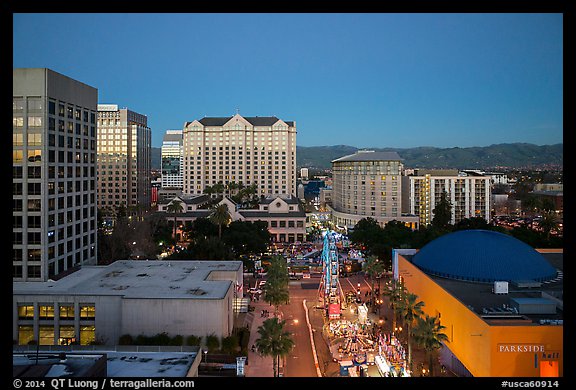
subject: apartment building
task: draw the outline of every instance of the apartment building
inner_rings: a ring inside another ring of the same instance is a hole
[[[46,68],[13,68],[13,197],[12,201],[13,229],[12,243],[13,261],[13,281],[46,281],[66,271],[85,264],[95,264],[97,256],[96,210],[96,121],[98,89]]]
[[[451,224],[456,224],[463,219],[477,217],[482,217],[489,223],[491,211],[491,177],[483,175],[470,175],[466,173],[461,173],[456,170],[430,170],[416,169],[414,175],[403,177],[405,192],[408,196],[404,202],[405,212],[420,216],[420,223],[426,225],[430,224],[434,216],[434,210],[444,191],[448,194],[448,198],[452,206]]]
[[[284,121],[275,117],[244,117],[237,114],[231,117],[207,117],[185,123],[183,130],[183,152],[184,156],[183,183],[183,193],[188,194],[202,194],[205,188],[221,182],[226,185],[231,182],[241,183],[247,186],[256,183],[259,195],[296,195],[296,125],[294,121]]]

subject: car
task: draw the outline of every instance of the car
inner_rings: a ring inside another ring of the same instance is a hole
[[[258,288],[253,287],[248,290],[248,292],[251,294],[261,294],[262,292],[262,290]]]

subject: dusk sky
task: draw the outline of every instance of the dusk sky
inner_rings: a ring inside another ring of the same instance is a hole
[[[182,129],[184,123],[207,116],[224,117],[239,113],[244,116],[273,116],[296,123],[298,146],[339,145],[404,148],[423,146],[448,147],[466,147],[519,142],[547,145],[563,143],[563,15],[554,13],[378,14],[337,13],[147,14],[13,14],[13,68],[45,67],[97,88],[99,104],[116,104],[148,116],[148,125],[152,130],[152,146],[160,147],[166,129]]]

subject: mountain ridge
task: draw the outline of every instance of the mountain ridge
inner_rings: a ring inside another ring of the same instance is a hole
[[[297,168],[305,167],[323,169],[330,169],[332,160],[354,153],[358,150],[391,151],[396,151],[403,160],[404,168],[426,168],[481,169],[501,167],[519,168],[523,167],[534,168],[541,168],[553,166],[563,166],[563,143],[548,145],[538,145],[527,143],[503,143],[480,147],[457,147],[443,148],[428,146],[422,146],[410,148],[362,148],[346,145],[318,146],[296,146],[296,162]],[[151,158],[152,169],[160,169],[161,163],[161,147],[152,147]]]

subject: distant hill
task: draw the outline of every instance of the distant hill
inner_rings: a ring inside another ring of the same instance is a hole
[[[563,166],[563,144],[549,145],[540,146],[526,143],[515,143],[511,144],[496,144],[485,147],[453,148],[420,147],[410,148],[371,148],[376,151],[396,151],[404,161],[404,167],[409,168],[443,168],[466,169],[482,169],[498,167],[509,167],[513,168],[526,167],[543,167],[553,165]],[[326,169],[331,167],[331,161],[338,158],[355,153],[360,148],[344,145],[336,145],[334,146],[317,146],[311,147],[297,146],[297,168],[304,167]],[[161,169],[161,147],[152,147],[151,158],[152,169]]]
[[[443,168],[466,169],[481,169],[499,167],[509,167],[513,168],[526,167],[541,167],[554,165],[563,166],[563,144],[549,145],[540,146],[526,143],[514,143],[512,144],[496,144],[485,147],[451,148],[422,147],[410,148],[370,148],[376,151],[395,151],[404,159],[403,163],[406,168]],[[297,146],[297,166],[323,169],[331,168],[331,161],[338,158],[355,153],[360,148],[344,145],[311,147]]]

